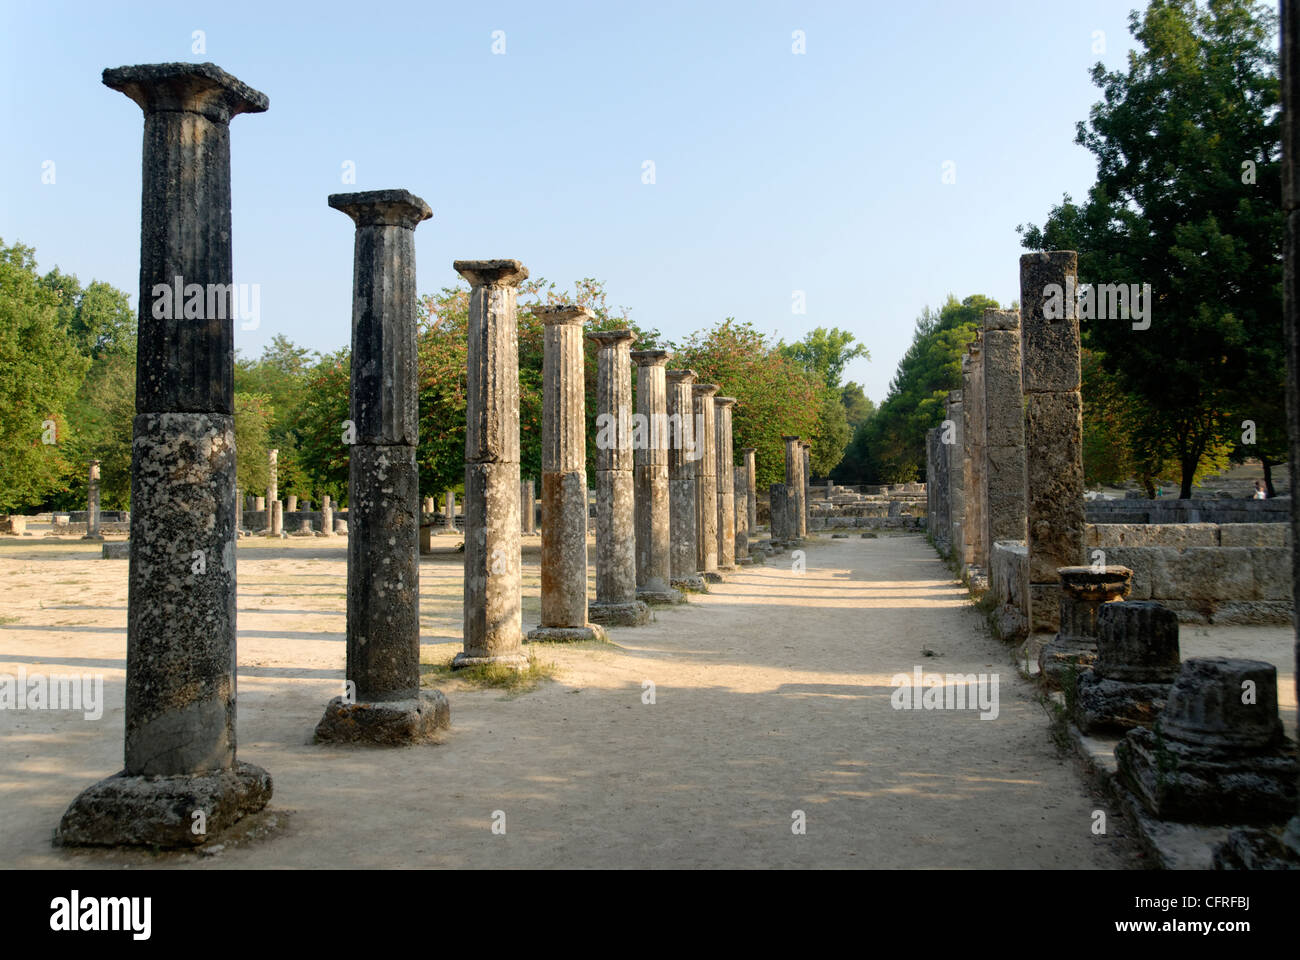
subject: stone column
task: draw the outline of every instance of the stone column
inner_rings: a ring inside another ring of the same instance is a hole
[[[355,223],[352,317],[350,416],[357,434],[350,448],[346,692],[330,701],[316,729],[317,741],[358,741],[393,744],[425,740],[450,722],[449,704],[441,692],[420,689],[419,563],[418,398],[414,230],[432,215],[429,205],[404,189],[329,195],[328,205],[348,215]]]
[[[966,520],[964,527],[970,566],[974,569],[972,585],[975,590],[987,585],[988,549],[985,540],[987,528],[984,505],[985,489],[985,438],[984,405],[985,387],[983,350],[979,332],[968,347],[966,377],[963,386],[964,407],[963,412],[967,454],[964,478],[964,488],[966,492]]]
[[[450,533],[457,533],[455,522],[456,503],[454,491],[449,489],[445,491],[445,506],[446,514],[444,520],[444,531]]]
[[[104,539],[100,532],[100,460],[91,460],[89,464],[87,502],[87,534],[81,539],[98,541]],[[237,515],[235,528],[237,537],[239,528],[238,517],[238,492],[235,496]]]
[[[627,330],[590,333],[587,337],[598,344],[597,364],[596,517],[596,600],[589,604],[589,621],[605,624],[634,626],[649,622],[649,610],[644,602],[637,600],[634,488],[634,462],[631,431],[632,398],[630,346],[635,336]]]
[[[746,483],[747,529],[751,535],[757,531],[757,499],[755,454],[757,448],[749,447],[741,448],[743,473]]]
[[[298,509],[298,497],[295,495],[288,495],[286,505],[285,512],[290,513],[296,512]]]
[[[425,496],[423,503],[423,513],[427,515],[432,515],[435,511],[435,507],[434,498],[430,496]]]
[[[804,507],[805,487],[803,481],[803,452],[800,438],[796,436],[783,436],[782,439],[786,445],[785,482],[788,489],[787,493],[792,498],[796,524],[790,532],[789,539],[801,539],[807,535],[806,518]]]
[[[280,537],[283,531],[283,501],[276,500],[271,503],[271,511],[269,535],[273,537]]]
[[[588,308],[564,305],[532,308],[544,326],[542,457],[542,516],[541,599],[540,626],[527,634],[530,642],[596,640],[607,639],[602,626],[588,624],[587,571],[587,506],[583,326],[595,316]],[[531,480],[522,485],[529,520],[533,512]]]
[[[517,287],[529,274],[518,260],[481,261],[456,261],[454,267],[471,284],[468,339],[466,470],[464,503],[465,571],[464,608],[464,650],[452,661],[455,667],[494,663],[522,669],[529,663],[521,648],[519,483],[520,479],[517,308]]]
[[[243,535],[243,499],[241,495],[240,488],[236,484],[235,491],[235,533],[236,539]]]
[[[666,368],[667,352],[662,349],[631,351],[631,358],[637,368],[637,426],[644,424],[644,433],[633,432],[635,492],[637,597],[650,604],[682,603],[683,595],[670,586],[670,512],[668,478],[668,438]]]
[[[789,528],[789,512],[787,507],[788,487],[784,483],[769,485],[769,519],[770,541],[774,548],[778,545],[784,547],[784,543],[790,539]]]
[[[236,760],[236,591],[234,505],[236,468],[233,411],[233,318],[229,122],[236,114],[266,111],[268,98],[211,64],[172,63],[105,69],[102,82],[132,98],[144,111],[142,212],[135,417],[133,427],[125,714],[125,769],[83,791],[65,812],[55,839],[61,844],[193,846],[212,838],[244,815],[264,808],[272,793],[271,777],[261,768]],[[203,300],[199,317],[184,315],[184,290]],[[192,832],[194,811],[205,813],[206,834]]]
[[[1062,676],[1069,670],[1090,667],[1096,659],[1098,640],[1098,616],[1101,605],[1122,601],[1130,594],[1133,572],[1130,568],[1114,565],[1099,566],[1078,566],[1062,568],[1058,571],[1059,579],[1058,620],[1060,628],[1054,638],[1040,649],[1038,660],[1042,680],[1048,688],[1059,688]]]
[[[696,383],[693,387],[694,425],[697,446],[700,456],[696,462],[697,568],[706,582],[721,582],[722,578],[719,569],[716,498],[717,494],[715,420],[713,399],[718,389],[717,385]]]
[[[801,440],[802,458],[801,468],[803,485],[801,495],[802,499],[801,506],[803,513],[801,521],[803,530],[807,532],[811,527],[811,470],[810,457],[811,445],[807,442]]]
[[[321,531],[323,536],[334,536],[334,530],[332,499],[329,495],[323,495],[321,511],[322,515]]]
[[[267,505],[265,497],[255,497],[255,512],[267,512]],[[268,528],[269,526],[269,519],[268,521]]]
[[[718,570],[723,573],[735,571],[735,546],[736,532],[734,478],[735,474],[731,422],[731,412],[736,400],[730,397],[715,397],[715,446],[718,526]]]
[[[984,501],[986,526],[985,547],[989,552],[997,541],[1026,541],[1026,514],[1024,422],[1021,376],[1019,313],[1013,310],[986,310],[983,320],[983,350],[985,449]]]
[[[963,396],[960,390],[949,391],[946,403],[946,419],[944,427],[953,442],[945,444],[945,453],[948,493],[949,545],[950,553],[957,563],[964,566],[965,552],[963,533],[964,513],[964,429]]]
[[[271,449],[268,455],[269,466],[267,496],[266,497],[268,504],[275,502],[278,498],[278,449]]]
[[[1058,569],[1086,563],[1080,383],[1080,331],[1076,304],[1072,295],[1077,275],[1077,254],[1071,250],[1021,256],[1021,338],[1027,460],[1027,516],[1030,631],[1052,630],[1057,624]]]
[[[521,532],[525,535],[532,535],[536,533],[536,501],[534,481],[531,479],[521,481]],[[585,436],[585,422],[583,426]],[[584,618],[585,616],[585,602],[584,604]],[[542,508],[545,509],[545,502]]]
[[[669,471],[670,545],[670,583],[674,588],[703,593],[708,588],[698,570],[698,556],[696,502],[696,469],[701,451],[694,429],[693,385],[696,377],[695,371],[688,369],[666,371],[668,393],[667,406],[670,435],[668,455]]]
[[[743,467],[734,471],[734,478],[735,546],[735,562],[739,565],[748,565],[753,562],[748,549],[749,530],[748,484]]]

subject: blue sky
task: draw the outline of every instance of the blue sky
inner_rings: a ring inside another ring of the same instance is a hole
[[[0,0],[0,238],[35,246],[39,263],[138,293],[141,110],[99,82],[103,68],[137,63],[210,60],[270,97],[270,111],[232,121],[235,281],[261,285],[260,327],[236,333],[236,348],[254,356],[277,333],[324,352],[349,342],[353,225],[325,202],[331,192],[404,187],[425,198],[435,215],[416,230],[418,284],[422,293],[455,283],[454,259],[512,257],[564,287],[585,276],[604,281],[612,304],[673,339],[732,315],[791,341],[818,325],[850,329],[872,353],[847,371],[879,403],[923,307],[978,292],[1007,303],[1018,296],[1018,223],[1040,222],[1064,191],[1082,198],[1096,173],[1091,155],[1073,143],[1074,126],[1100,97],[1087,74],[1093,62],[1122,67],[1130,44],[1126,15],[1138,2],[678,3],[22,3]],[[346,161],[355,163],[356,186],[340,182]],[[794,31],[803,31],[806,53],[792,53]],[[795,290],[804,292],[806,314],[793,313]],[[195,30],[204,30],[205,54],[193,53]],[[505,54],[493,53],[494,31],[503,31]],[[645,160],[654,163],[654,184],[643,183]],[[41,181],[52,159],[55,183]]]

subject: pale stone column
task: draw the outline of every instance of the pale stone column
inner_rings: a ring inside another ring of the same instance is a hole
[[[587,572],[587,505],[583,325],[595,315],[585,307],[563,305],[532,308],[543,324],[542,534],[540,626],[528,634],[529,642],[603,640],[607,638],[602,627],[588,623]],[[531,521],[533,509],[531,480],[522,485],[527,498],[525,512]]]
[[[418,435],[417,319],[414,232],[419,223],[433,216],[428,204],[404,189],[329,195],[328,205],[348,215],[355,223],[350,412],[357,438],[350,448],[346,667],[347,691],[329,702],[315,733],[317,741],[357,741],[392,744],[422,741],[450,723],[450,708],[443,693],[420,689],[419,550],[420,503],[416,450]]]
[[[1026,469],[1020,349],[1019,312],[1014,310],[986,310],[983,320],[983,345],[985,448],[985,509],[986,523],[985,548],[990,552],[997,541],[1026,541]]]
[[[444,532],[455,534],[457,531],[455,523],[456,501],[454,491],[449,489],[445,491],[445,506],[446,514],[444,520]]]
[[[87,534],[81,539],[98,541],[104,539],[100,532],[100,460],[90,460],[88,474],[87,509]],[[235,527],[237,537],[239,528],[238,516]],[[238,511],[238,494],[236,490],[235,502]]]
[[[757,448],[749,447],[741,448],[743,473],[746,485],[747,521],[747,530],[751,536],[757,531],[757,498],[755,454]]]
[[[524,535],[532,535],[536,533],[536,506],[535,485],[532,479],[521,481],[521,530]]]
[[[735,541],[736,537],[733,446],[731,424],[731,410],[737,400],[730,397],[715,397],[715,442],[718,530],[718,570],[724,574],[735,570]]]
[[[332,498],[328,495],[323,495],[321,511],[322,516],[321,531],[324,536],[332,537],[334,533]]]
[[[985,539],[987,533],[984,501],[986,488],[985,473],[985,424],[984,401],[985,391],[983,351],[979,333],[968,347],[963,394],[965,401],[963,411],[967,454],[964,478],[964,489],[966,493],[966,520],[964,525],[969,563],[979,578],[986,578],[988,567],[988,551]]]
[[[961,390],[949,391],[946,408],[945,432],[952,442],[945,444],[945,453],[948,490],[949,545],[951,554],[958,564],[965,565],[965,551],[963,533],[964,511],[964,425],[963,396]]]
[[[290,495],[287,497],[285,511],[288,513],[292,513],[298,511],[298,497],[295,495]]]
[[[666,369],[667,352],[659,349],[631,351],[631,358],[637,368],[637,422],[644,425],[644,436],[633,430],[636,536],[637,598],[651,604],[682,603],[684,596],[670,586],[670,512],[668,478],[668,440]]]
[[[229,122],[236,114],[266,111],[268,98],[211,64],[171,63],[105,69],[102,82],[132,99],[144,110],[142,209],[135,419],[133,425],[125,706],[125,769],[81,792],[63,816],[55,842],[72,845],[195,846],[217,835],[241,817],[265,807],[273,790],[268,773],[236,757],[236,591],[234,505],[236,465],[233,413],[233,309]],[[175,310],[178,284],[205,292],[202,317]],[[206,813],[206,834],[193,833],[191,812]],[[219,296],[225,309],[207,311],[207,301]]]
[[[522,651],[520,563],[519,488],[520,483],[517,287],[529,274],[518,260],[455,261],[454,268],[471,284],[468,337],[466,472],[464,503],[465,584],[464,593],[464,650],[454,658],[453,667],[493,663],[524,669],[529,661]]]
[[[434,498],[430,496],[425,496],[423,503],[423,513],[427,515],[432,515],[435,511],[435,505]]]
[[[255,512],[267,512],[267,505],[265,497],[258,496],[254,498],[255,502]],[[269,520],[268,522],[268,528],[269,526]]]
[[[630,346],[635,336],[627,330],[590,333],[587,337],[599,345],[597,358],[596,551],[596,600],[589,604],[589,621],[606,624],[634,626],[648,623],[650,614],[646,604],[636,598],[636,558],[634,488],[634,464],[631,429],[632,401]]]
[[[239,486],[236,484],[234,501],[235,505],[235,536],[237,540],[243,533],[243,500]]]
[[[269,535],[273,537],[281,537],[283,530],[283,501],[276,500],[271,503],[271,513]]]
[[[278,449],[271,449],[268,454],[269,467],[268,480],[268,485],[266,498],[268,503],[275,502],[278,498]]]
[[[696,441],[700,456],[696,462],[697,568],[707,582],[722,582],[719,568],[716,498],[717,494],[715,420],[713,399],[719,389],[717,385],[696,383],[693,387],[693,401],[695,416]]]
[[[1077,254],[1073,251],[1028,254],[1021,256],[1021,338],[1027,460],[1027,530],[1029,577],[1030,631],[1053,630],[1058,624],[1059,568],[1086,564],[1080,383],[1080,330],[1075,299],[1066,293],[1075,289]],[[1049,311],[1064,314],[1059,317],[1048,317]],[[1062,309],[1048,311],[1057,304]]]
[[[695,370],[670,370],[666,372],[668,387],[667,411],[670,426],[669,461],[670,559],[671,587],[701,593],[708,589],[698,570],[698,556],[696,502],[696,469],[701,451],[694,430],[693,386],[696,376]]]
[[[753,562],[748,550],[749,530],[748,484],[743,468],[735,470],[733,475],[735,530],[735,562],[739,565],[748,565]]]
[[[785,484],[789,488],[788,493],[793,503],[794,525],[789,534],[789,539],[801,539],[807,536],[806,515],[804,507],[805,487],[802,476],[804,459],[801,441],[798,436],[782,436],[785,446]]]

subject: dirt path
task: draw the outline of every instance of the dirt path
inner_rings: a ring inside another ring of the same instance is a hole
[[[541,647],[540,656],[557,664],[558,680],[524,696],[450,688],[454,726],[441,745],[387,750],[312,746],[307,741],[327,699],[339,691],[344,663],[345,555],[341,544],[240,545],[240,756],[272,772],[280,826],[269,837],[210,856],[66,852],[51,848],[48,837],[76,792],[121,766],[127,563],[103,561],[69,543],[0,548],[0,578],[14,622],[0,624],[0,671],[102,671],[108,707],[98,723],[68,713],[0,711],[0,862],[14,866],[140,864],[241,867],[768,867],[799,866],[1053,868],[1117,867],[1127,863],[1120,839],[1091,834],[1094,798],[1051,745],[1046,714],[926,543],[913,538],[824,541],[808,548],[806,573],[794,574],[787,556],[739,572],[686,607],[661,610],[650,627],[613,630],[614,647]],[[998,717],[984,721],[976,711],[892,709],[890,678],[918,666],[928,672],[1000,675]],[[460,565],[455,554],[421,563],[426,657],[440,659],[459,646]],[[537,565],[525,556],[525,628],[536,622]],[[792,833],[793,811],[804,811],[806,834]],[[492,833],[494,810],[505,813],[506,834]],[[654,704],[643,703],[646,680],[654,683]]]

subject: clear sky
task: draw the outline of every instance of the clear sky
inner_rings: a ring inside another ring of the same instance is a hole
[[[732,315],[791,341],[818,325],[849,328],[872,353],[847,371],[879,403],[923,307],[981,292],[1007,304],[1018,296],[1019,223],[1040,222],[1064,191],[1082,199],[1096,172],[1091,154],[1073,143],[1074,126],[1100,97],[1087,72],[1095,61],[1121,68],[1130,44],[1126,19],[1137,0],[784,3],[771,2],[417,3],[20,3],[0,1],[0,238],[35,246],[41,271],[54,267],[138,293],[141,111],[99,81],[102,68],[136,63],[210,60],[270,97],[270,111],[232,120],[235,281],[260,285],[261,322],[255,331],[236,330],[236,348],[255,356],[276,333],[323,352],[349,343],[353,224],[325,203],[331,192],[403,187],[426,199],[435,215],[416,230],[419,290],[454,285],[453,259],[510,257],[563,287],[584,276],[604,281],[612,304],[673,339]],[[355,164],[355,186],[341,182],[346,162]],[[192,52],[199,29],[207,51]],[[807,312],[792,311],[801,290]],[[792,52],[802,30],[805,53]]]

